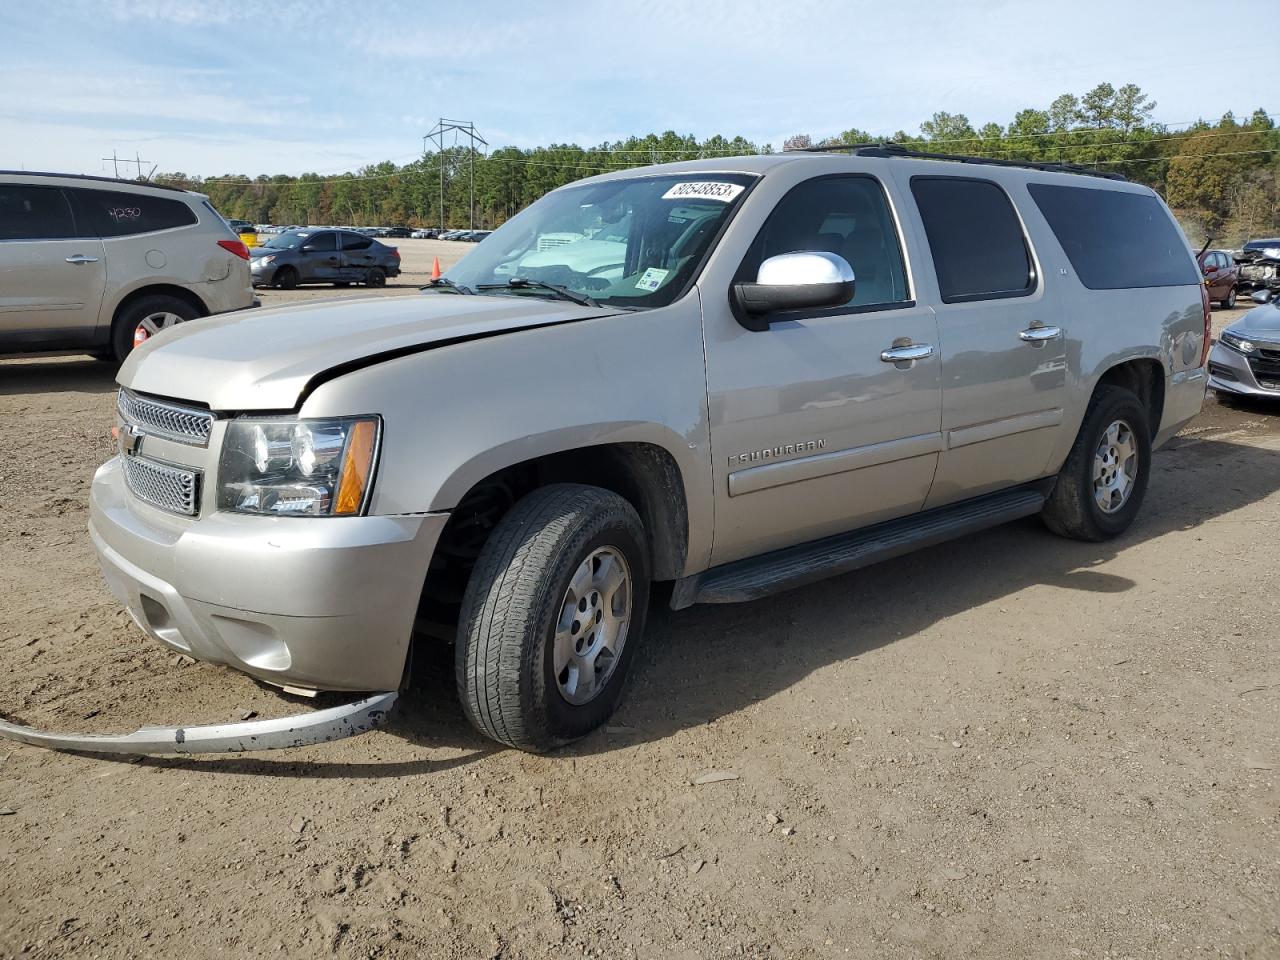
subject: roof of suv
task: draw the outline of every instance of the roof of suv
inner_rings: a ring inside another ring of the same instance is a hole
[[[172,185],[102,176],[25,170],[0,170],[0,177],[37,178],[54,178],[58,179],[107,183],[133,188],[162,190],[187,194],[193,196],[202,196],[196,192]]]
[[[1093,175],[1093,171],[1048,164],[988,162],[983,159],[902,151],[860,150],[851,152],[823,151],[793,151],[780,153],[696,159],[615,170],[566,185],[557,189],[570,189],[580,184],[648,176],[730,173],[762,175],[787,164],[812,164],[817,172],[868,172],[885,164],[901,165],[915,175],[949,175],[963,177],[989,177],[1007,182],[1052,182],[1151,195],[1151,189],[1121,176]]]

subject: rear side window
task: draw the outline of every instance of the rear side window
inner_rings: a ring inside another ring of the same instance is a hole
[[[975,179],[940,177],[912,177],[911,186],[927,235],[943,303],[952,303],[1023,296],[1034,291],[1036,277],[1022,228],[1012,204],[1005,192],[993,182]]]
[[[68,203],[60,188],[54,187],[11,184],[0,184],[0,240],[38,240],[72,238],[77,236],[74,218]]]
[[[355,234],[347,233],[341,234],[342,242],[342,247],[343,251],[362,250],[367,249],[371,247],[373,242],[371,238]]]
[[[1199,284],[1198,272],[1181,234],[1157,197],[1114,190],[1032,183],[1027,188],[1053,231],[1082,283],[1090,289],[1120,289]]]
[[[108,190],[84,189],[77,188],[74,193],[101,237],[119,237],[187,226],[199,222],[195,212],[184,202],[174,199]]]

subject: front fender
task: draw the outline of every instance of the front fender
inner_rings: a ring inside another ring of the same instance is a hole
[[[320,385],[304,402],[302,416],[336,416],[377,413],[384,419],[383,439],[370,510],[379,514],[439,512],[452,509],[475,483],[504,468],[553,453],[611,443],[646,443],[661,447],[674,459],[683,481],[689,519],[688,565],[705,566],[710,555],[712,520],[711,466],[700,307],[695,292],[675,304],[658,310],[621,314],[520,331],[425,350],[348,373]]]

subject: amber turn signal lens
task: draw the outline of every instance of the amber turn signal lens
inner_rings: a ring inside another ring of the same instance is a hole
[[[336,500],[333,511],[333,515],[355,515],[360,511],[372,472],[377,434],[377,421],[367,420],[353,423],[344,456]]]

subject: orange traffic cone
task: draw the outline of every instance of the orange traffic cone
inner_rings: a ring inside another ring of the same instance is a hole
[[[432,279],[437,279],[441,277],[442,273],[438,256],[433,259]]]

